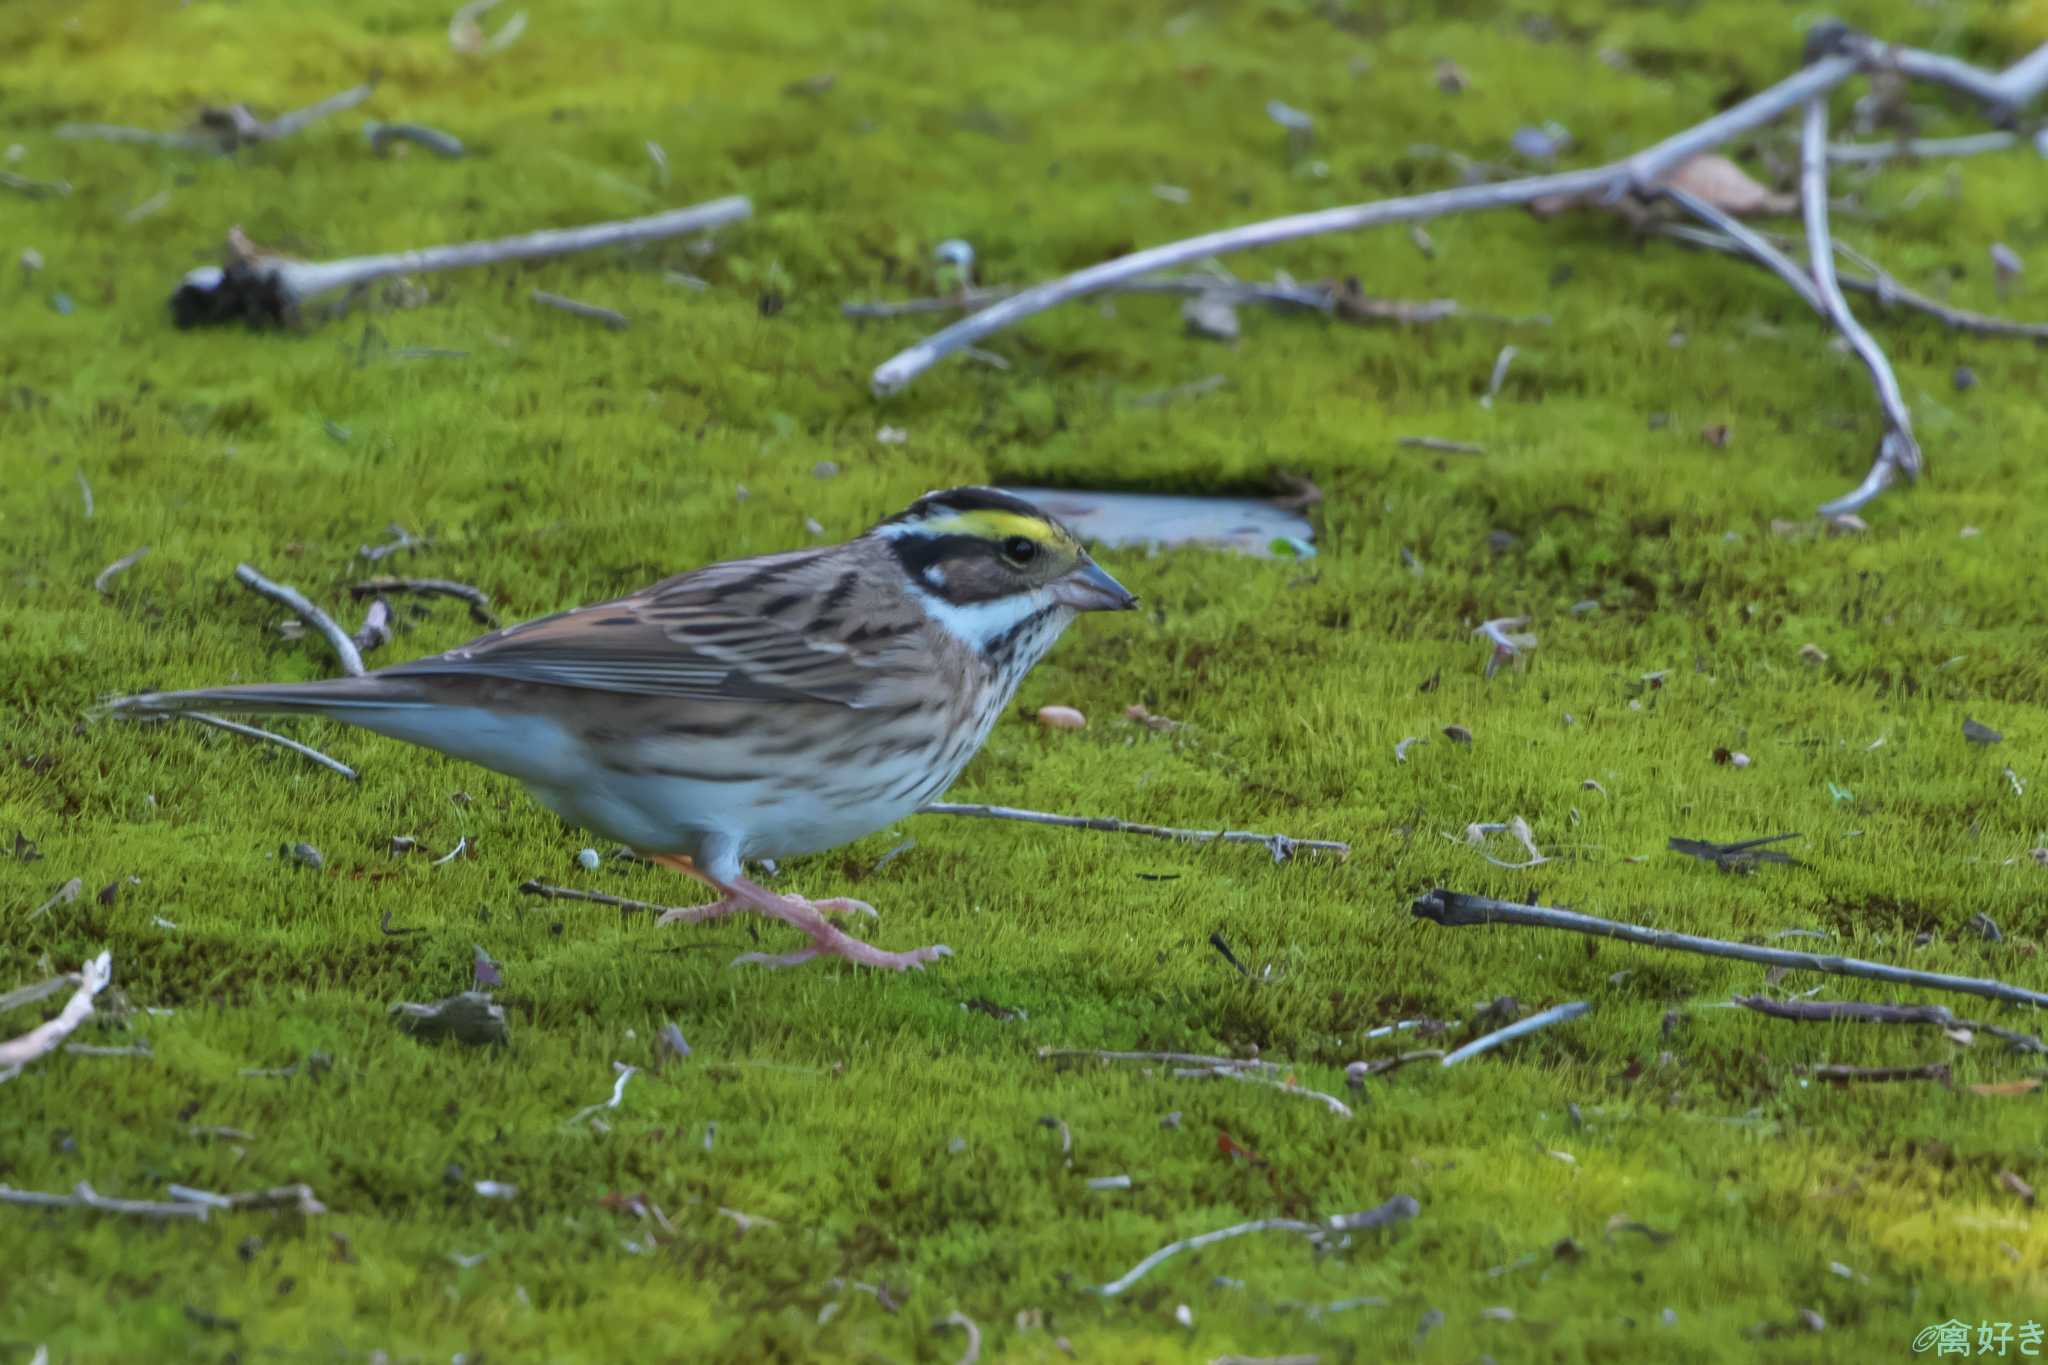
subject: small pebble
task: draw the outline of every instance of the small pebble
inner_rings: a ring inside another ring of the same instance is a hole
[[[586,847],[578,852],[576,860],[580,867],[587,871],[596,871],[601,864],[600,856],[595,849]]]
[[[840,472],[840,466],[835,462],[827,460],[816,463],[811,471],[814,477],[822,480],[836,477]]]
[[[906,430],[893,426],[885,425],[876,432],[876,439],[879,443],[887,445],[900,445],[906,443],[909,438]]]
[[[1186,1303],[1177,1306],[1174,1313],[1175,1321],[1183,1327],[1192,1329],[1193,1324],[1193,1315],[1191,1309]]]
[[[1952,384],[1956,391],[1965,392],[1975,387],[1978,382],[1973,370],[1967,366],[1958,366],[1954,371],[1952,377]]]
[[[1055,705],[1040,707],[1036,713],[1036,719],[1041,726],[1051,729],[1078,730],[1085,728],[1086,720],[1082,712],[1075,708]]]

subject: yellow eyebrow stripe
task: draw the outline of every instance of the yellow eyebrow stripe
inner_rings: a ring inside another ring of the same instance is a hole
[[[1050,523],[1041,518],[1018,513],[983,510],[971,510],[940,520],[926,523],[927,529],[939,533],[965,534],[992,540],[1020,535],[1039,543],[1063,545],[1068,541]]]

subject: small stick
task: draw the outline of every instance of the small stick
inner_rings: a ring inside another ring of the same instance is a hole
[[[1932,1024],[1944,1027],[1956,1026],[1958,1021],[1944,1005],[1901,1006],[1848,1001],[1776,1001],[1765,996],[1733,996],[1733,1003],[1753,1011],[1779,1018],[1824,1021],[1848,1019],[1870,1022]]]
[[[111,954],[105,951],[83,965],[75,992],[58,1015],[17,1038],[0,1043],[0,1081],[11,1079],[27,1064],[50,1053],[93,1012],[95,998],[111,981]]]
[[[1487,449],[1481,445],[1427,436],[1399,437],[1398,445],[1405,447],[1422,449],[1444,453],[1483,455]]]
[[[391,275],[433,272],[555,256],[617,245],[635,244],[703,230],[750,217],[752,204],[743,196],[732,196],[692,207],[635,219],[529,233],[519,236],[323,262],[296,261],[257,249],[237,228],[230,231],[225,265],[189,271],[172,299],[173,319],[182,327],[242,318],[254,324],[295,322],[305,301],[331,291],[357,287]]]
[[[608,1100],[587,1106],[579,1111],[568,1120],[568,1124],[575,1124],[603,1109],[618,1107],[622,1101],[627,1083],[633,1075],[640,1073],[641,1068],[614,1061],[613,1065],[617,1074],[613,1090]]]
[[[5,1013],[43,999],[68,987],[76,987],[83,978],[79,973],[68,973],[30,985],[0,995],[0,1013]]]
[[[1490,409],[1505,381],[1512,361],[1518,353],[1517,348],[1512,345],[1505,345],[1500,349],[1493,366],[1486,391],[1480,400],[1480,407]]]
[[[1922,473],[1922,455],[1912,431],[1910,416],[1887,356],[1852,314],[1836,278],[1827,199],[1827,157],[1828,109],[1824,96],[1807,100],[1802,125],[1801,199],[1812,273],[1831,320],[1870,370],[1890,429],[1881,444],[1876,461],[1863,489],[1821,507],[1820,514],[1828,519],[1856,509],[1890,482],[1888,477],[1878,478],[1881,471],[1895,472],[1911,482]]]
[[[1946,1007],[1938,1005],[1890,1005],[1848,1001],[1774,1000],[1764,996],[1733,996],[1733,1003],[1753,1011],[1782,1019],[1821,1021],[1848,1020],[1884,1023],[1929,1024],[1986,1033],[2009,1042],[2016,1051],[2048,1055],[2048,1044],[2036,1036],[1954,1016]]]
[[[1592,1010],[1589,1002],[1577,1001],[1560,1005],[1525,1018],[1473,1040],[1442,1057],[1440,1066],[1450,1067],[1509,1042],[1548,1027],[1580,1017]]]
[[[151,1218],[191,1218],[205,1222],[211,1210],[202,1203],[141,1201],[111,1198],[98,1194],[88,1182],[81,1181],[70,1194],[53,1194],[40,1191],[20,1190],[0,1183],[0,1203],[59,1208],[87,1208],[99,1211]]]
[[[1887,142],[1865,143],[1837,143],[1827,146],[1827,158],[1832,163],[1853,165],[1878,163],[1901,158],[1924,159],[1954,156],[1968,156],[2007,149],[2017,144],[2019,136],[2009,131],[1995,131],[1986,133],[1943,139],[1924,139],[1902,138]]]
[[[359,547],[358,553],[363,559],[373,562],[379,561],[399,551],[420,547],[430,543],[425,539],[413,537],[402,525],[394,522],[386,529],[395,539],[381,545],[373,546],[366,544]]]
[[[1349,231],[1452,214],[1520,206],[1553,195],[1569,197],[1652,187],[1677,165],[1844,83],[1865,64],[1862,56],[1836,54],[1823,57],[1776,84],[1721,113],[1621,161],[1585,169],[1419,194],[1297,214],[1206,234],[1133,253],[1024,290],[988,306],[898,353],[874,370],[870,385],[879,396],[892,393],[956,350],[1051,307],[1160,270],[1214,256],[1332,232]]]
[[[957,1365],[975,1365],[979,1361],[982,1342],[981,1332],[977,1324],[963,1313],[956,1309],[949,1314],[942,1325],[956,1326],[964,1330],[967,1335],[967,1345]]]
[[[123,1046],[105,1046],[73,1042],[64,1044],[63,1050],[68,1054],[95,1057],[130,1057],[153,1058],[153,1051],[146,1042]]]
[[[920,807],[918,813],[1014,820],[1023,822],[1204,843],[1221,842],[1252,843],[1266,846],[1276,863],[1285,861],[1298,851],[1334,852],[1341,860],[1349,856],[1350,846],[1344,842],[1302,839],[1284,835],[1229,830],[1209,831],[1164,827],[1105,817],[1068,816],[995,805],[934,802]]]
[[[0,188],[16,191],[33,198],[66,196],[72,192],[72,186],[66,181],[43,181],[20,175],[10,171],[0,170]]]
[[[1173,1242],[1147,1256],[1123,1276],[1107,1284],[1093,1287],[1090,1291],[1107,1298],[1120,1295],[1157,1266],[1175,1255],[1255,1232],[1286,1231],[1301,1233],[1319,1243],[1335,1232],[1363,1230],[1415,1217],[1421,1208],[1414,1198],[1404,1194],[1395,1196],[1376,1208],[1316,1221],[1280,1218],[1259,1219]]]
[[[1244,1070],[1279,1069],[1276,1064],[1256,1059],[1239,1059],[1175,1052],[1124,1051],[1048,1047],[1039,1048],[1038,1055],[1042,1060],[1061,1058],[1091,1058],[1109,1061],[1133,1061],[1183,1064],[1218,1069],[1240,1069]]]
[[[1350,1107],[1333,1095],[1301,1087],[1261,1074],[1233,1068],[1200,1067],[1177,1070],[1175,1074],[1185,1077],[1211,1076],[1261,1084],[1321,1102],[1335,1114],[1347,1120],[1355,1116]]]
[[[1953,329],[1971,334],[2048,340],[2048,324],[2016,321],[1952,307],[1909,287],[1838,240],[1834,249],[1846,258],[1854,259],[1871,273],[1868,277],[1838,272],[1837,281],[1844,290],[1876,296],[1881,305],[1895,303],[1934,318]],[[1695,246],[1741,256],[1750,255],[1735,243],[1717,234],[1677,224],[1662,224],[1658,234]],[[1810,284],[1810,279],[1801,271],[1801,278]]]
[[[337,656],[344,672],[352,676],[361,676],[365,671],[360,654],[351,638],[332,618],[295,589],[269,580],[247,563],[236,566],[234,578],[256,593],[287,608],[323,635]]]
[[[354,598],[396,592],[454,597],[467,603],[471,614],[480,624],[497,625],[497,619],[489,610],[490,596],[481,589],[469,584],[445,579],[378,577],[351,585],[349,592]]]
[[[113,579],[123,573],[149,554],[151,547],[146,544],[110,563],[97,574],[92,585],[102,595],[111,595],[110,586]]]
[[[611,330],[625,330],[629,325],[629,319],[620,311],[597,305],[591,304],[535,288],[530,294],[532,302],[584,318],[600,322]]]
[[[1859,1081],[1886,1082],[1913,1080],[1936,1080],[1945,1085],[1952,1085],[1951,1069],[1947,1063],[1934,1062],[1916,1066],[1862,1067],[1839,1065],[1817,1065],[1804,1069],[1817,1079],[1839,1084]]]
[[[137,142],[189,150],[211,150],[226,153],[246,144],[274,141],[294,134],[316,121],[364,103],[375,90],[371,82],[338,93],[303,109],[292,111],[266,122],[255,119],[245,106],[237,104],[224,109],[203,111],[199,126],[206,131],[173,133],[105,124],[62,124],[56,131],[57,137],[72,140],[99,140],[119,142]]]
[[[439,156],[450,159],[461,158],[465,153],[464,144],[457,138],[445,132],[418,124],[369,121],[364,125],[363,132],[373,152],[380,156],[386,155],[392,142],[409,141],[425,147]]]
[[[1417,899],[1412,905],[1413,915],[1450,927],[1500,923],[1558,929],[1665,949],[1691,952],[1765,965],[1884,981],[1893,984],[1959,993],[2048,1008],[2048,994],[1994,980],[1963,977],[1835,956],[1742,944],[1604,919],[1564,909],[1514,903],[1439,889]]]
[[[598,892],[549,885],[536,880],[527,880],[518,889],[523,893],[553,899],[578,900],[614,906],[624,911],[636,911],[663,914],[678,911],[680,908],[620,897]]]
[[[251,738],[268,742],[290,750],[335,772],[352,782],[359,780],[359,774],[348,766],[304,744],[273,732],[226,719],[209,713],[187,711],[178,713],[180,718]]]
[[[1346,1069],[1349,1076],[1361,1079],[1366,1076],[1390,1073],[1410,1063],[1432,1059],[1442,1059],[1445,1055],[1444,1049],[1431,1048],[1405,1052],[1392,1057],[1378,1059],[1370,1062],[1360,1061],[1349,1064]]]

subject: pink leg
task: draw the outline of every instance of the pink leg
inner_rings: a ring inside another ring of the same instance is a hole
[[[873,909],[858,901],[832,900],[813,903],[791,895],[779,895],[741,877],[723,890],[728,898],[743,900],[748,908],[801,930],[811,938],[813,946],[783,955],[747,953],[735,959],[733,965],[750,964],[777,967],[797,965],[820,955],[838,956],[860,965],[897,970],[922,967],[926,962],[951,955],[951,950],[942,944],[900,952],[887,952],[848,935],[824,919],[823,909],[863,910],[873,915]]]

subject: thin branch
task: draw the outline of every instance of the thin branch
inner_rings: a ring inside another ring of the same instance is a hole
[[[370,121],[364,124],[363,132],[374,154],[384,157],[393,141],[409,141],[425,147],[443,158],[452,159],[463,157],[466,150],[463,143],[451,134],[424,125]]]
[[[1828,109],[1824,96],[1806,102],[1802,124],[1801,204],[1808,244],[1811,271],[1828,316],[1870,370],[1890,430],[1882,440],[1872,474],[1887,468],[1911,482],[1920,476],[1924,462],[1911,426],[1910,416],[1887,356],[1854,316],[1836,279],[1827,194],[1827,159]],[[1852,502],[1843,497],[1823,506],[1821,515],[1829,518],[1854,510],[1869,498]],[[1880,481],[1870,496],[1885,485]]]
[[[67,973],[27,986],[21,987],[0,995],[0,1014],[31,1004],[70,987],[76,987],[83,978],[79,973]]]
[[[86,1208],[104,1212],[159,1219],[190,1218],[204,1222],[214,1209],[233,1210],[290,1206],[309,1216],[328,1212],[308,1185],[301,1183],[269,1189],[220,1195],[176,1185],[169,1186],[174,1198],[168,1202],[119,1199],[100,1195],[88,1182],[81,1181],[68,1195],[0,1186],[0,1203],[57,1208]]]
[[[981,1332],[977,1324],[956,1308],[943,1321],[943,1325],[960,1327],[967,1335],[967,1345],[957,1365],[978,1365],[982,1342]]]
[[[211,1212],[207,1204],[184,1202],[164,1202],[118,1199],[101,1195],[87,1182],[81,1181],[70,1194],[56,1194],[39,1191],[23,1190],[0,1184],[0,1203],[57,1208],[86,1208],[98,1211],[158,1219],[189,1218],[204,1222]]]
[[[96,591],[103,595],[111,595],[110,587],[111,581],[148,555],[151,547],[145,544],[109,564],[97,574],[92,584]]]
[[[1963,1029],[1987,1034],[2007,1041],[2015,1051],[2037,1055],[2048,1054],[2048,1045],[2038,1036],[1954,1016],[1946,1007],[1938,1005],[1890,1005],[1848,1001],[1776,1000],[1767,997],[1736,995],[1733,1003],[1753,1011],[1783,1019],[1818,1021],[1852,1020],[1885,1023],[1931,1024],[1947,1029]]]
[[[1676,186],[1666,186],[1661,193],[1683,210],[1707,223],[1728,239],[1731,253],[1746,256],[1763,265],[1791,287],[1824,321],[1829,319],[1826,301],[1809,275],[1761,234],[1710,202]]]
[[[236,566],[235,576],[238,581],[260,595],[289,609],[324,636],[336,655],[344,672],[352,676],[361,676],[365,670],[360,654],[350,636],[326,613],[294,588],[273,582],[247,563]]]
[[[1175,828],[1130,822],[1114,818],[1069,816],[994,805],[933,802],[920,807],[917,813],[1011,820],[1069,828],[1085,829],[1202,843],[1225,842],[1260,844],[1268,849],[1276,863],[1285,862],[1298,851],[1337,853],[1340,861],[1349,856],[1350,846],[1344,842],[1303,839],[1285,835],[1228,830],[1208,831]]]
[[[296,261],[256,248],[238,228],[230,230],[225,265],[189,271],[171,300],[174,319],[182,327],[241,319],[258,325],[295,323],[303,303],[321,294],[362,285],[391,275],[424,273],[549,257],[610,246],[643,243],[719,226],[751,216],[751,203],[746,197],[734,196],[642,218],[563,229],[550,229],[507,238],[322,262]]]
[[[629,325],[629,319],[621,312],[610,308],[592,304],[540,289],[530,291],[530,298],[534,303],[586,319],[599,322],[611,330],[625,330]]]
[[[1321,1102],[1336,1115],[1347,1120],[1355,1117],[1351,1108],[1333,1095],[1299,1086],[1263,1074],[1235,1068],[1203,1066],[1176,1069],[1174,1075],[1185,1078],[1218,1077],[1264,1085]]]
[[[0,1042],[0,1080],[10,1079],[29,1063],[53,1052],[94,1011],[94,999],[111,980],[111,954],[104,952],[84,964],[76,990],[58,1015],[17,1038]]]
[[[1167,1063],[1231,1070],[1246,1070],[1279,1069],[1276,1064],[1256,1059],[1237,1059],[1179,1052],[1117,1051],[1090,1049],[1058,1048],[1048,1046],[1039,1048],[1038,1055],[1041,1059],[1088,1058],[1109,1061],[1133,1061]]]
[[[615,896],[603,893],[549,885],[536,880],[528,880],[518,888],[523,893],[553,899],[576,900],[613,906],[625,911],[649,912],[658,914],[687,913],[685,908],[669,906]]]
[[[1986,133],[1943,139],[1900,138],[1892,141],[1871,143],[1834,143],[1827,148],[1828,160],[1834,164],[1865,165],[1900,159],[1925,159],[1968,156],[2007,149],[2019,144],[2019,136],[2009,131],[1994,131]]]
[[[1519,904],[1439,889],[1417,899],[1412,905],[1413,915],[1450,927],[1496,924],[1551,928],[1671,950],[1692,952],[1769,966],[1862,978],[2048,1008],[2048,994],[1989,979],[1969,978],[1835,956],[1742,944],[1615,921],[1558,908]]]
[[[1889,1082],[1915,1080],[1935,1080],[1946,1086],[1952,1084],[1951,1069],[1947,1063],[1936,1062],[1913,1066],[1867,1067],[1827,1064],[1804,1068],[1814,1078],[1839,1084],[1853,1082]]]
[[[1931,1024],[1943,1027],[1956,1027],[1959,1021],[1944,1005],[1901,1006],[1848,1001],[1776,1001],[1765,996],[1733,996],[1734,1003],[1755,1012],[1786,1019],[1821,1021],[1850,1020],[1885,1023]]]
[[[488,594],[476,586],[452,580],[429,578],[378,577],[351,585],[349,591],[353,598],[399,592],[453,597],[468,604],[472,617],[481,624],[497,626],[497,619],[489,609],[491,600]]]
[[[1592,1009],[1590,1002],[1576,1001],[1553,1007],[1472,1040],[1441,1058],[1440,1066],[1450,1067],[1509,1042],[1551,1026],[1578,1018]]]
[[[177,713],[180,718],[240,735],[278,745],[332,770],[352,782],[359,780],[359,774],[347,765],[309,746],[279,734],[203,712],[186,711]]]
[[[61,197],[72,193],[72,187],[68,182],[59,180],[51,181],[39,180],[0,168],[0,187],[18,192],[32,198],[51,197]]]
[[[870,383],[878,395],[892,394],[949,354],[1046,309],[1159,271],[1211,257],[1327,233],[1356,230],[1459,213],[1520,206],[1545,197],[1650,191],[1674,167],[1839,86],[1857,72],[1862,62],[1856,56],[1827,56],[1728,110],[1624,160],[1592,168],[1438,191],[1298,214],[1215,232],[1129,254],[1027,289],[995,303],[898,353],[875,370]]]
[[[1443,453],[1482,455],[1486,453],[1486,448],[1482,445],[1426,436],[1409,436],[1399,438],[1397,443],[1401,446]]]
[[[1837,271],[1837,283],[1846,291],[1875,296],[1882,307],[1894,304],[1925,314],[1958,331],[1979,335],[2048,340],[2048,324],[2017,321],[1955,308],[1907,286],[1845,243],[1834,241],[1835,252],[1871,272],[1867,277]],[[1654,230],[1661,236],[1700,248],[1755,259],[1752,253],[1722,234],[1681,224],[1662,224]],[[1810,278],[1801,270],[1801,278],[1810,285]]]
[[[1173,1242],[1150,1254],[1119,1279],[1092,1288],[1092,1292],[1105,1297],[1118,1296],[1159,1265],[1178,1254],[1255,1232],[1284,1231],[1300,1233],[1319,1243],[1334,1233],[1369,1229],[1417,1216],[1421,1206],[1412,1196],[1398,1194],[1376,1208],[1316,1221],[1281,1218],[1259,1219]]]
[[[292,135],[319,120],[361,104],[374,93],[374,83],[364,83],[268,121],[259,120],[242,104],[203,110],[194,131],[173,133],[107,124],[62,124],[56,131],[57,137],[70,140],[96,140],[147,144],[187,150],[210,150],[227,154],[244,145],[278,140]]]

